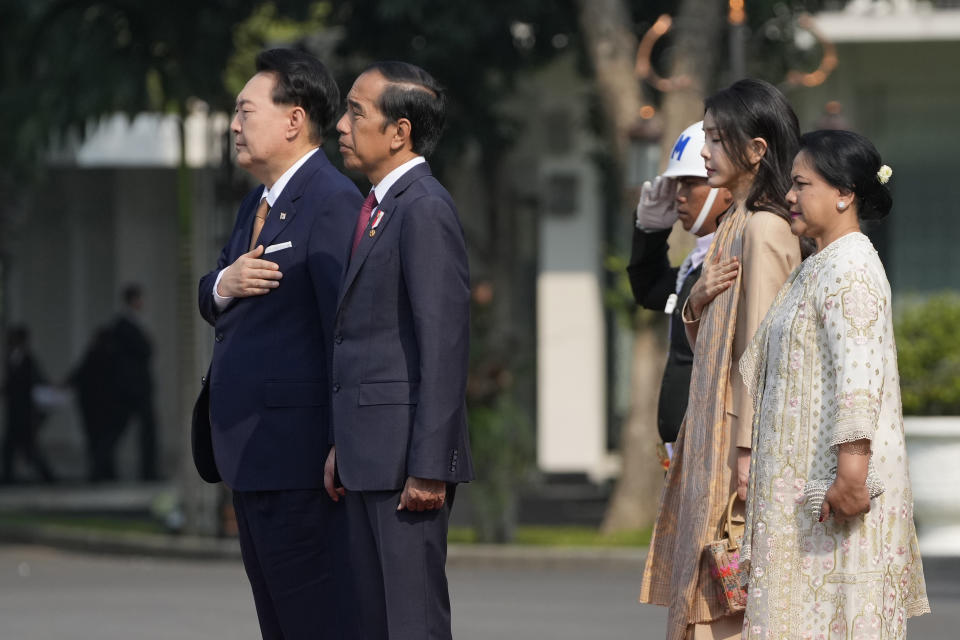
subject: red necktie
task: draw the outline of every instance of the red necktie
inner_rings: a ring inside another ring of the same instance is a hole
[[[371,190],[363,203],[358,217],[353,238],[351,253],[351,259],[360,241],[363,232],[368,224],[372,213],[378,203],[376,198],[375,191]]]

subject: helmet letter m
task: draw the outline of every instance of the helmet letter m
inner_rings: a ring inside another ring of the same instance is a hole
[[[681,135],[677,140],[672,150],[670,157],[675,159],[679,161],[682,157],[684,151],[691,138],[690,136]]]

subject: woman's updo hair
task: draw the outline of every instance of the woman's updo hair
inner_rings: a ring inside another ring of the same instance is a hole
[[[889,214],[892,206],[892,198],[886,185],[880,182],[878,172],[882,165],[880,155],[872,143],[862,135],[845,130],[820,130],[803,134],[800,138],[800,151],[806,155],[819,175],[833,187],[850,191],[854,194],[859,220],[878,220]]]

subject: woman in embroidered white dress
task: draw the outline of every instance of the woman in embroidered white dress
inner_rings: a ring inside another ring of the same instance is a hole
[[[885,217],[893,204],[885,183],[891,174],[868,139],[846,131],[817,131],[804,135],[792,171],[793,186],[787,196],[794,233],[815,239],[819,250],[791,274],[740,363],[744,379],[756,396],[746,532],[740,560],[749,566],[749,592],[743,639],[889,639],[906,637],[906,618],[929,611],[913,519],[913,504],[906,457],[889,282],[870,240],[860,232],[860,221]]]

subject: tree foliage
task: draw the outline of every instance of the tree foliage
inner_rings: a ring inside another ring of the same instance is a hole
[[[454,159],[470,141],[480,141],[485,157],[498,158],[517,137],[518,122],[506,116],[503,106],[505,99],[511,96],[521,74],[549,60],[564,48],[575,46],[577,29],[571,0],[495,0],[479,3],[462,3],[443,0],[395,0],[388,2],[373,0],[355,0],[339,3],[332,19],[345,29],[339,51],[348,63],[347,71],[352,77],[366,64],[375,60],[398,59],[423,67],[442,82],[450,98],[447,127],[439,154]]]
[[[3,84],[0,107],[5,116],[0,141],[6,151],[0,171],[19,172],[36,166],[52,139],[73,133],[83,135],[88,124],[107,114],[122,112],[131,115],[145,111],[183,112],[189,99],[199,98],[220,109],[230,109],[235,90],[225,82],[224,68],[235,71],[247,66],[268,35],[285,30],[299,36],[292,22],[306,20],[305,26],[315,30],[328,10],[326,3],[279,2],[265,3],[253,0],[169,0],[160,4],[129,0],[6,0],[0,12]],[[277,17],[278,10],[290,17],[287,25]]]

